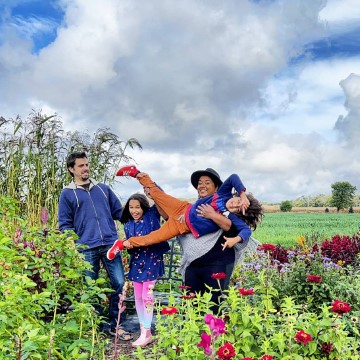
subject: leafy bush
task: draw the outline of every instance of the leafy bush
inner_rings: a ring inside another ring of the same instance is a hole
[[[27,229],[23,220],[15,217],[17,210],[14,202],[10,199],[0,197],[0,246],[2,253],[2,257],[0,261],[0,273],[2,277],[0,284],[0,352],[4,358],[31,359],[42,359],[46,358],[63,359],[87,359],[103,352],[104,343],[99,341],[99,336],[96,329],[100,320],[94,309],[94,301],[106,301],[106,289],[102,288],[102,279],[91,282],[86,286],[83,281],[83,271],[89,266],[75,249],[73,240],[55,231],[49,231],[45,229],[33,228]]]
[[[288,200],[284,201],[283,200],[280,204],[280,210],[283,212],[290,212],[292,209],[292,202]]]

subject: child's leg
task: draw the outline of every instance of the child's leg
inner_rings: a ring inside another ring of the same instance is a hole
[[[154,303],[154,295],[153,290],[155,286],[156,281],[152,281],[148,281],[143,283],[143,291],[142,295],[144,307],[144,320],[143,324],[145,329],[150,329],[153,317]]]
[[[184,219],[181,221],[177,219],[173,218],[169,218],[159,229],[152,232],[146,235],[142,236],[137,236],[129,238],[128,240],[133,246],[137,247],[142,246],[146,246],[166,241],[180,234],[187,233],[190,231]]]
[[[143,283],[135,282],[133,282],[135,304],[135,306],[139,321],[140,324],[144,324],[144,315],[145,311],[142,297],[143,289]]]
[[[160,190],[147,174],[141,173],[141,177],[136,177],[142,186],[149,189],[149,193],[155,203],[163,209],[169,217],[173,217],[177,218],[184,214],[186,208],[189,203],[185,201],[180,200]]]

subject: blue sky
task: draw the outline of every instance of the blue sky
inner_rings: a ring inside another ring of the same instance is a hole
[[[86,129],[91,133],[101,127],[108,127],[125,139],[136,137],[145,149],[131,154],[143,170],[150,173],[164,189],[178,197],[192,197],[196,194],[189,181],[191,172],[208,167],[214,167],[224,178],[234,172],[239,173],[248,188],[262,201],[275,202],[315,194],[331,192],[331,184],[336,181],[349,181],[360,189],[359,165],[360,105],[360,6],[357,0],[316,0],[266,1],[228,0],[223,2],[199,0],[168,1],[92,0],[14,1],[0,0],[0,115],[5,117],[26,116],[34,108],[49,114],[58,113],[68,130]],[[124,199],[139,188],[136,183],[126,180],[116,187]]]

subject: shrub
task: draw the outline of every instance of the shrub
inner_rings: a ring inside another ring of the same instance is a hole
[[[283,212],[290,212],[292,209],[292,202],[288,200],[284,201],[283,200],[280,204],[280,210]]]
[[[2,250],[2,256],[0,262],[0,272],[2,279],[0,286],[0,352],[4,358],[39,359],[49,358],[64,359],[87,359],[103,352],[104,343],[100,342],[96,329],[100,320],[94,309],[94,300],[105,301],[107,289],[101,288],[103,280],[94,281],[85,286],[82,273],[90,265],[84,262],[80,254],[75,250],[73,240],[56,231],[39,228],[33,228],[27,229],[24,221],[14,218],[16,204],[10,199],[0,197],[0,246]],[[14,232],[14,224],[21,227]]]

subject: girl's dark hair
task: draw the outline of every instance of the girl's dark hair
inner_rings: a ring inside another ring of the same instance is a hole
[[[121,223],[124,224],[129,221],[133,219],[130,213],[129,208],[129,204],[131,200],[135,200],[139,201],[141,209],[143,210],[144,214],[150,209],[150,205],[148,200],[145,195],[137,193],[132,195],[128,198],[128,199],[124,207],[120,220]]]
[[[250,193],[246,194],[250,204],[246,211],[244,216],[242,213],[236,214],[234,214],[242,218],[249,226],[253,231],[256,230],[258,224],[261,223],[262,219],[264,215],[264,210],[260,202]]]

